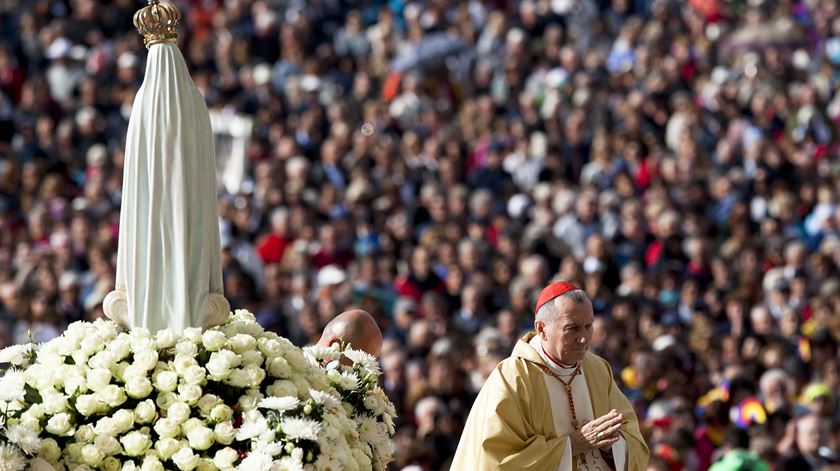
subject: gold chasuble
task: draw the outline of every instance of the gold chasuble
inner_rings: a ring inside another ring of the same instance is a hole
[[[500,363],[484,384],[470,412],[451,467],[451,471],[492,470],[574,471],[606,467],[596,452],[589,452],[582,462],[579,457],[572,457],[568,434],[572,424],[564,424],[560,433],[555,423],[555,416],[568,417],[568,413],[559,410],[566,398],[550,392],[546,378],[557,382],[543,370],[549,366],[534,345],[539,345],[533,331],[518,341],[511,356]],[[588,393],[594,418],[605,415],[612,409],[618,410],[624,417],[621,433],[624,444],[620,449],[627,456],[615,456],[615,464],[623,464],[623,470],[642,471],[647,467],[649,452],[639,430],[637,418],[628,401],[615,383],[608,361],[588,352],[580,363],[587,391],[575,391],[575,398]],[[577,380],[572,387],[579,387]],[[597,462],[588,455],[596,456]]]

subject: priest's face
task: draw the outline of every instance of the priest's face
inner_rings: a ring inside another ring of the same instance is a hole
[[[564,364],[571,365],[580,361],[588,350],[592,337],[594,320],[593,309],[590,301],[577,302],[567,297],[560,297],[552,301],[557,312],[555,318],[547,323],[541,320],[535,321],[535,329],[540,337],[543,348],[553,358]]]

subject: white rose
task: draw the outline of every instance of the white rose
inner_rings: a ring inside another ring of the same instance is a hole
[[[182,375],[185,370],[193,366],[198,366],[197,362],[193,356],[184,354],[176,354],[174,361],[174,365],[175,371]]]
[[[143,350],[134,355],[134,365],[138,366],[146,371],[152,370],[156,366],[158,359],[158,354],[156,350]]]
[[[230,339],[231,349],[236,353],[240,354],[244,352],[249,350],[253,350],[256,346],[256,340],[253,336],[245,334],[237,334]]]
[[[143,462],[141,466],[140,471],[164,471],[165,469],[163,465],[160,460],[156,459],[153,457],[147,457]]]
[[[215,441],[219,443],[227,445],[231,443],[236,435],[236,430],[230,421],[225,421],[227,422],[222,422],[215,425],[214,430]]]
[[[257,367],[261,366],[263,363],[264,357],[259,351],[255,350],[249,350],[241,353],[242,364],[246,366],[253,365]]]
[[[83,446],[81,452],[81,456],[82,462],[88,465],[93,467],[97,467],[101,463],[105,456],[103,452],[94,445],[89,444]]]
[[[175,345],[176,340],[177,342],[177,337],[174,332],[170,329],[164,329],[157,332],[155,338],[155,342],[158,349],[170,348]]]
[[[59,393],[54,393],[52,394],[48,394],[43,397],[42,404],[45,413],[50,414],[56,414],[65,411],[68,407],[67,397]]]
[[[166,438],[174,438],[180,436],[181,429],[178,422],[168,417],[159,420],[156,422],[153,428],[161,437]]]
[[[301,351],[297,349],[293,349],[288,351],[286,358],[287,360],[294,370],[298,371],[302,371],[306,370],[309,366],[305,356]]]
[[[293,385],[294,383],[297,393],[298,397],[307,397],[309,389],[309,384],[306,379],[302,377],[298,377],[293,380]]]
[[[274,396],[278,397],[291,396],[297,397],[298,393],[297,388],[293,382],[288,380],[278,380],[268,387],[266,392],[268,396]]]
[[[93,426],[88,424],[78,427],[75,433],[74,437],[77,443],[91,443],[95,437]]]
[[[42,438],[40,443],[40,447],[38,452],[38,456],[43,459],[51,463],[56,463],[61,455],[61,450],[58,445],[57,441],[51,438]]]
[[[196,344],[186,340],[178,342],[175,348],[176,354],[181,355],[185,355],[193,357],[197,355],[198,351],[198,348]]]
[[[95,368],[88,371],[86,376],[88,389],[96,392],[100,391],[110,384],[112,374],[109,369],[101,368]]]
[[[182,448],[172,456],[172,460],[178,468],[184,471],[190,471],[195,468],[200,460],[200,457],[194,454],[189,447]]]
[[[45,428],[48,433],[59,436],[70,436],[74,431],[72,428],[71,416],[67,413],[60,413],[55,415],[49,419]]]
[[[167,410],[167,418],[172,419],[175,423],[179,425],[188,419],[191,413],[189,405],[182,402],[174,402]]]
[[[100,468],[106,471],[122,471],[122,465],[120,460],[112,456],[109,456],[104,459],[100,466]]]
[[[212,409],[210,413],[210,418],[217,422],[222,422],[227,421],[231,419],[233,415],[233,410],[228,406],[224,404],[219,404]]]
[[[70,460],[76,462],[81,462],[81,450],[84,445],[76,443],[72,443],[67,445],[64,452],[65,458],[69,456]]]
[[[259,367],[251,364],[243,369],[237,369],[232,371],[229,381],[232,385],[239,387],[255,387],[259,385],[265,377],[265,371]]]
[[[140,471],[164,471],[163,463],[155,456],[148,456],[143,459],[143,463],[140,467]]]
[[[187,433],[187,437],[190,447],[196,450],[205,450],[211,447],[214,441],[214,434],[212,429],[200,426],[191,430]]]
[[[214,464],[212,458],[201,458],[196,468],[197,471],[218,471],[218,468]]]
[[[41,424],[41,420],[32,416],[26,412],[22,414],[19,423],[40,434],[42,430]]]
[[[138,423],[145,424],[154,421],[157,415],[157,411],[154,402],[150,399],[141,402],[136,406],[134,411],[136,416],[136,420]]]
[[[208,416],[213,408],[214,407],[223,402],[218,396],[211,394],[205,394],[197,401],[196,405],[203,416]]]
[[[115,361],[119,361],[128,356],[131,351],[131,343],[129,337],[126,335],[121,335],[116,339],[109,343],[107,351],[108,351],[115,355]]]
[[[82,415],[88,417],[98,412],[104,405],[102,402],[97,399],[95,395],[89,394],[77,396],[76,403],[76,410]]]
[[[155,449],[163,460],[168,460],[176,452],[181,448],[181,443],[177,440],[173,438],[163,438],[158,440],[155,444]]]
[[[127,362],[123,361],[113,365],[110,369],[114,378],[116,378],[120,381],[125,382],[125,372],[130,365]]]
[[[96,435],[101,436],[109,436],[114,437],[120,433],[120,429],[117,423],[113,418],[109,417],[103,417],[97,421],[95,427],[95,431]]]
[[[260,351],[267,357],[276,357],[280,355],[283,349],[279,341],[272,339],[263,337],[257,341],[257,345]]]
[[[202,329],[197,327],[190,327],[183,330],[182,335],[183,337],[196,344],[201,343],[202,337]]]
[[[217,468],[222,469],[226,469],[233,468],[234,464],[239,456],[237,451],[229,447],[226,447],[216,452],[213,459],[213,462]]]
[[[147,377],[148,371],[141,367],[135,364],[131,364],[126,367],[122,373],[122,377],[125,382],[127,382],[135,378],[143,378]]]
[[[341,378],[341,373],[337,370],[329,370],[327,373],[327,377],[331,384],[338,384]]]
[[[212,358],[212,356],[206,365],[206,369],[210,375],[210,378],[218,381],[226,379],[229,375],[231,371],[231,368],[226,360],[219,358]]]
[[[127,399],[124,389],[112,384],[107,386],[100,391],[96,393],[99,399],[110,407],[117,407],[125,402]]]
[[[102,345],[101,339],[97,336],[93,335],[95,336],[90,336],[83,338],[78,348],[88,354],[92,354],[92,353],[97,351]]]
[[[251,386],[249,378],[245,370],[236,368],[232,370],[229,378],[227,382],[231,385],[240,388],[246,388]]]
[[[125,409],[121,409],[116,412],[112,417],[114,421],[116,426],[119,430],[118,434],[119,433],[123,433],[133,428],[134,426],[135,419],[133,410]]]
[[[210,351],[216,351],[224,347],[225,343],[227,339],[223,332],[212,330],[210,330],[203,333],[202,338],[202,342],[205,348]]]
[[[286,378],[292,375],[292,368],[284,358],[280,357],[275,357],[277,358],[273,358],[267,362],[268,367],[268,371],[271,376],[278,378]]]
[[[107,456],[115,455],[122,452],[122,447],[120,443],[117,439],[112,436],[106,435],[99,435],[95,438],[93,443],[95,447],[101,451]]]
[[[82,350],[75,350],[69,355],[73,360],[76,365],[83,365],[87,363],[90,358],[89,353]]]
[[[28,471],[56,471],[56,468],[49,462],[43,459],[39,458],[33,458],[28,464]]]
[[[241,408],[246,411],[253,410],[256,406],[260,399],[250,396],[244,395],[240,397],[238,402]]]
[[[204,368],[196,365],[188,368],[182,372],[182,376],[187,384],[197,385],[201,385],[205,380],[206,373]]]
[[[88,365],[94,368],[100,368],[109,369],[116,364],[120,360],[117,356],[113,351],[109,350],[105,350],[94,355],[88,360]]]
[[[195,404],[200,398],[202,394],[202,390],[200,386],[192,384],[182,384],[178,386],[178,396],[180,400],[185,402],[191,405]]]
[[[131,328],[130,335],[130,340],[131,350],[136,353],[153,349],[153,340],[150,333],[147,329],[140,327]]]
[[[80,374],[79,375],[67,377],[64,380],[64,389],[65,393],[69,395],[73,395],[79,392],[83,392],[87,390],[86,384],[87,382],[86,377]],[[84,386],[84,390],[82,389]]]
[[[203,427],[204,423],[200,419],[196,418],[190,418],[181,425],[182,433],[186,436],[190,432],[196,428]]]
[[[151,446],[151,438],[146,434],[137,431],[133,431],[121,438],[120,441],[122,443],[126,453],[130,456],[139,456],[145,453]]]
[[[151,382],[147,377],[135,377],[129,379],[126,383],[125,388],[127,395],[135,399],[141,399],[149,396],[149,394],[154,390]]]
[[[173,403],[177,402],[177,395],[172,392],[158,394],[155,402],[159,409],[163,410],[167,410]]]
[[[160,371],[153,374],[154,385],[157,390],[163,392],[172,392],[177,388],[178,380],[178,374],[172,371]]]

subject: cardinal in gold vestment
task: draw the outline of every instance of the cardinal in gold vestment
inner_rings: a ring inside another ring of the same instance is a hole
[[[558,282],[544,289],[537,306],[537,333],[531,332],[518,341],[510,357],[502,361],[491,374],[482,388],[470,412],[451,467],[452,471],[483,470],[558,470],[609,469],[641,471],[647,467],[649,451],[639,429],[637,418],[628,400],[619,390],[607,361],[587,351],[591,330],[591,305],[583,292],[566,283]],[[556,358],[563,360],[576,359],[576,368],[571,376],[580,375],[580,379],[568,382],[577,389],[572,400],[571,385],[567,390],[569,407],[562,387],[556,388],[562,393],[552,392],[556,381],[547,369]],[[591,414],[593,425],[582,421],[584,435],[579,432],[578,415]],[[546,324],[543,314],[557,306],[559,314]],[[615,456],[603,450],[620,443],[610,449],[618,451]],[[581,398],[588,396],[592,411]],[[594,426],[597,421],[603,422],[600,429]],[[570,410],[573,421],[567,418]]]

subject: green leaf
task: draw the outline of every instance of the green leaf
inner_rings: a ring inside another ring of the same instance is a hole
[[[24,399],[27,404],[38,404],[43,402],[42,398],[39,392],[33,387],[26,383],[24,387],[25,393]]]

